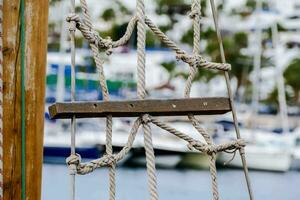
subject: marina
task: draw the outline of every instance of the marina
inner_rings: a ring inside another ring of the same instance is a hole
[[[262,200],[298,200],[300,196],[297,186],[300,182],[300,0],[285,2],[274,0],[171,0],[118,0],[114,1],[90,0],[9,0],[0,0],[0,200],[100,199],[145,199],[156,200],[163,199]]]

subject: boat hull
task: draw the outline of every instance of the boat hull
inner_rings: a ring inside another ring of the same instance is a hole
[[[65,146],[67,147],[48,146],[44,146],[44,163],[65,163],[65,159],[70,155],[70,147]],[[102,152],[101,149],[96,146],[94,147],[82,147],[76,148],[76,153],[78,153],[81,157],[83,159],[94,159],[99,158]]]
[[[259,170],[276,171],[281,172],[285,172],[289,170],[291,165],[292,160],[291,155],[287,152],[261,153],[246,152],[246,157],[247,165],[249,169]],[[233,160],[229,162],[226,166],[231,167],[242,168],[242,163],[241,158],[238,153],[237,153]],[[220,154],[217,160],[218,164],[224,165],[227,161],[231,160],[233,155],[232,154],[224,153],[220,153]]]

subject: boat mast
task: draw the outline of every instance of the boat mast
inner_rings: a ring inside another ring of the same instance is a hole
[[[272,26],[272,40],[274,53],[275,67],[276,71],[275,76],[275,78],[278,90],[279,111],[279,112],[281,123],[283,133],[288,133],[289,131],[289,126],[287,109],[287,105],[285,92],[285,88],[283,76],[283,67],[280,63],[280,59],[281,55],[279,43],[278,32],[277,20],[276,19]]]
[[[257,0],[255,15],[256,19],[255,38],[256,43],[255,46],[256,46],[256,50],[254,56],[254,61],[253,66],[254,64],[253,79],[252,99],[252,109],[251,118],[254,119],[255,115],[259,114],[258,113],[259,107],[259,97],[260,89],[259,91],[260,79],[261,57],[262,53],[262,28],[260,24],[261,17],[259,12],[261,12],[262,8],[262,0]],[[256,123],[251,122],[252,129],[256,127]]]

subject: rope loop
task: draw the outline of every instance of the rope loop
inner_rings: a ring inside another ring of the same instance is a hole
[[[105,154],[103,157],[102,163],[104,164],[102,165],[113,167],[111,166],[115,166],[117,164],[117,160],[114,154],[110,155],[109,154]]]
[[[205,146],[205,150],[206,154],[211,156],[215,155],[218,151],[217,150],[217,146],[213,144],[211,145],[209,145]]]
[[[82,33],[86,40],[88,40],[89,43],[94,45],[103,50],[104,49],[107,55],[111,55],[113,50],[113,42],[111,38],[109,37],[108,37],[105,39],[101,38],[99,34],[94,30],[86,25],[86,24],[82,22],[78,14],[74,13],[71,13],[67,16],[66,21],[70,23],[70,26],[69,31],[75,31],[76,28],[78,28]]]
[[[69,22],[69,32],[72,33],[70,32],[75,32],[76,30],[76,23],[79,19],[79,17],[80,16],[76,15],[76,13],[71,13],[67,16],[66,21]]]
[[[230,149],[224,150],[224,152],[229,154],[233,154],[231,158],[228,161],[224,162],[224,166],[227,165],[233,161],[236,155],[236,152],[239,151],[241,155],[244,155],[245,153],[244,149],[245,147],[245,142],[242,140],[237,140],[237,142],[234,149]]]
[[[151,122],[151,118],[149,114],[144,114],[142,117],[142,123],[145,124],[149,124],[147,123]]]
[[[190,11],[189,16],[191,19],[195,19],[197,17],[201,18],[201,10],[197,8],[201,7],[198,5],[196,5],[200,3],[198,2],[193,2],[192,6],[191,7],[191,13]]]
[[[80,18],[78,14],[74,13],[69,13],[67,17],[66,16],[66,21],[69,22],[73,21],[77,23],[80,22]]]
[[[71,175],[75,175],[77,172],[77,166],[79,166],[81,162],[81,156],[78,154],[74,154],[70,155],[67,159],[66,157],[66,163],[68,166],[69,170],[69,174]]]
[[[200,55],[196,55],[190,56],[185,53],[180,53],[176,55],[176,59],[179,60],[181,60],[186,63],[191,67],[197,67],[207,69],[215,69],[220,70],[227,71],[231,70],[231,65],[227,63],[221,63],[209,62],[206,60]]]

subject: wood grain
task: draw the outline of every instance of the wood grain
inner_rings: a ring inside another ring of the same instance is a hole
[[[75,115],[78,118],[107,117],[105,115],[110,114],[114,117],[136,117],[146,113],[155,116],[179,116],[186,115],[190,113],[197,115],[207,115],[222,114],[231,111],[230,103],[228,98],[219,97],[221,98],[201,98],[179,99],[167,99],[163,100],[159,99],[135,100],[127,101],[116,101],[86,102],[64,103],[57,103],[49,107],[50,117],[54,119],[65,118],[70,118]]]
[[[42,166],[43,144],[44,109],[46,58],[47,49],[48,15],[48,0],[25,0],[26,34],[26,55],[25,84],[26,117],[25,121],[26,129],[26,200],[37,200],[41,199],[41,180]],[[3,43],[4,63],[3,82],[4,97],[3,108],[4,158],[4,200],[21,200],[21,104],[20,47],[20,16],[19,12],[20,6],[20,0],[5,0],[3,8]]]

